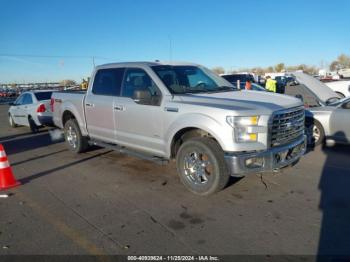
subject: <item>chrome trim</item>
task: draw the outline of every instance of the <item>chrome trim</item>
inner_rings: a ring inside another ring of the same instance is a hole
[[[307,136],[303,135],[295,141],[289,144],[277,147],[273,147],[268,149],[264,151],[243,153],[226,153],[224,157],[229,171],[232,176],[243,176],[247,174],[256,173],[270,172],[274,170],[282,168],[291,164],[298,159],[305,153],[306,149],[306,137]],[[280,163],[276,163],[275,159],[275,155],[284,152],[294,149],[299,146],[302,147],[299,153],[291,158],[286,160],[281,161]],[[245,160],[256,157],[264,159],[264,166],[257,168],[247,168],[245,164]]]
[[[270,147],[274,147],[284,145],[289,143],[300,136],[304,135],[304,130],[305,112],[304,107],[301,106],[292,108],[278,111],[272,114],[271,118],[269,120],[269,126],[268,143]]]

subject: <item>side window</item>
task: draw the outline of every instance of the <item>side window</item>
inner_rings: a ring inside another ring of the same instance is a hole
[[[31,94],[25,94],[23,99],[23,103],[21,104],[26,105],[31,104],[33,103],[32,96]]]
[[[135,99],[134,101],[140,104],[155,105],[159,105],[161,98],[161,93],[156,85],[150,77],[144,70],[136,68],[127,69],[125,74],[122,91],[122,96],[127,97],[134,98],[135,91],[139,91],[139,94],[142,96],[141,99]]]
[[[113,68],[109,69],[100,69],[96,74],[93,85],[92,89],[92,93],[96,95],[117,96],[121,95],[120,94],[121,84],[122,82],[125,69],[123,68]]]
[[[23,100],[25,95],[22,95],[18,97],[14,104],[17,105],[22,105],[23,104]]]

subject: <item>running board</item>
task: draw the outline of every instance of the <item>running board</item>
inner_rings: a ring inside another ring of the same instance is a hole
[[[159,157],[150,155],[148,154],[130,150],[125,147],[114,144],[104,142],[95,140],[90,140],[88,144],[93,145],[113,150],[118,152],[122,154],[124,154],[138,158],[145,160],[151,161],[160,165],[165,165],[169,163],[169,160],[164,158]]]

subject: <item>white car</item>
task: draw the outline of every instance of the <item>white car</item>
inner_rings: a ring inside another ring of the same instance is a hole
[[[22,126],[29,126],[32,132],[38,132],[39,127],[52,125],[52,114],[50,104],[51,96],[53,91],[49,90],[41,90],[39,91],[30,91],[22,93],[16,100],[14,103],[10,103],[10,107],[8,113],[9,123],[11,127]]]
[[[321,144],[325,139],[330,140],[335,142],[349,144],[350,142],[350,98],[344,98],[333,103],[331,103],[326,106],[313,107],[306,111],[305,126],[306,124],[305,132],[307,136],[307,142],[308,146],[313,146]]]
[[[338,73],[341,78],[346,78],[350,77],[350,68],[346,68],[338,70]]]
[[[329,82],[324,83],[339,95],[343,98],[345,97],[349,97],[350,95],[350,80],[343,80],[339,81],[335,81]]]

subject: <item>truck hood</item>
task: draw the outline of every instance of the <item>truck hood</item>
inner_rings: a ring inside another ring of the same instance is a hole
[[[331,88],[317,79],[313,77],[302,72],[294,72],[290,74],[293,75],[299,83],[303,84],[306,88],[310,90],[318,99],[321,103],[322,102],[324,105],[328,103],[326,102],[332,98],[339,98],[338,94],[334,92]]]
[[[207,94],[191,94],[187,95],[179,96],[180,100],[179,103],[210,107],[220,108],[228,110],[253,111],[258,111],[262,114],[269,114],[275,111],[293,107],[302,106],[302,102],[298,99],[290,96],[282,95],[268,92],[254,91],[247,91],[244,90],[240,91],[234,91],[217,93]]]

